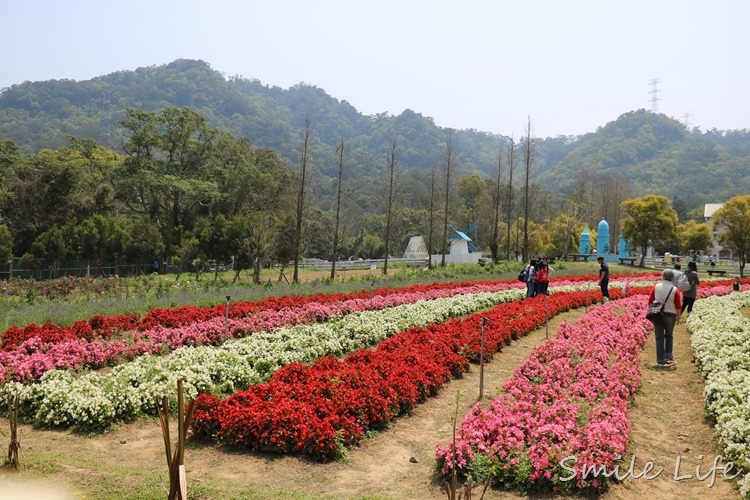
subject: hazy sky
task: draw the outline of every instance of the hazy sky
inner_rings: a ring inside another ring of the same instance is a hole
[[[626,112],[651,107],[655,95],[659,111],[700,129],[750,129],[750,0],[486,0],[482,1],[352,0],[201,0],[9,0],[1,9],[3,19],[0,34],[0,88],[27,81],[58,79],[84,80],[118,71],[166,64],[176,59],[201,59],[226,76],[241,76],[284,88],[303,82],[316,86],[368,115],[385,112],[397,115],[407,108],[433,118],[438,126],[520,136],[529,117],[535,137],[590,133]],[[655,93],[651,81],[659,78]]]

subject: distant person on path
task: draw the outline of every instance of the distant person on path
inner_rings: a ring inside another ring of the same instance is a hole
[[[690,314],[697,295],[697,287],[700,283],[699,276],[697,272],[697,266],[695,262],[688,262],[688,269],[686,272],[688,282],[691,286],[690,290],[686,291],[683,295],[684,301],[681,307],[681,313],[687,309],[687,313]]]
[[[608,291],[609,277],[609,270],[608,266],[604,260],[604,256],[599,256],[597,260],[600,266],[599,272],[598,285],[600,286],[602,293],[602,304],[610,300]]]
[[[673,273],[674,275],[673,280],[673,284],[676,285],[682,274],[683,274],[681,270],[681,266],[678,262],[674,264],[674,269]]]
[[[535,295],[539,295],[541,294],[548,295],[549,277],[555,270],[549,265],[545,259],[541,259],[537,261]]]
[[[661,368],[673,366],[677,363],[673,356],[673,334],[675,323],[680,320],[680,316],[682,297],[682,292],[672,283],[674,271],[670,269],[665,269],[662,273],[662,281],[656,284],[650,293],[648,300],[648,305],[657,300],[664,304],[662,319],[658,321],[654,322],[654,329],[656,345],[657,361],[657,367]]]
[[[531,259],[529,264],[526,269],[526,277],[527,293],[526,298],[530,298],[534,297],[535,293],[536,277],[536,268],[537,262],[535,259]]]

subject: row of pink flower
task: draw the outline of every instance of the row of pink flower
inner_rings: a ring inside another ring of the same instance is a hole
[[[555,339],[536,348],[527,360],[517,368],[512,379],[504,385],[504,392],[492,401],[488,410],[476,405],[462,422],[455,443],[437,447],[436,458],[443,474],[450,475],[454,462],[457,472],[465,475],[471,464],[481,455],[497,463],[500,467],[495,482],[501,485],[525,488],[527,493],[536,489],[549,490],[599,489],[603,484],[602,470],[612,471],[626,449],[629,433],[628,404],[640,384],[641,374],[636,361],[653,325],[644,318],[647,302],[642,295],[629,297],[591,310],[572,325],[562,324]],[[732,292],[729,285],[700,289],[699,297]]]
[[[174,328],[159,326],[143,331],[121,332],[117,340],[84,337],[67,340],[56,339],[47,342],[37,337],[32,337],[24,341],[16,348],[0,352],[0,382],[7,379],[20,381],[36,379],[50,370],[59,368],[73,370],[85,368],[94,369],[134,359],[145,354],[162,354],[184,346],[205,345],[218,345],[228,338],[239,338],[253,332],[268,331],[285,326],[326,321],[329,317],[367,310],[375,310],[398,305],[468,293],[493,292],[518,288],[520,284],[514,281],[451,284],[437,284],[431,289],[422,285],[410,286],[399,289],[384,289],[368,297],[359,293],[350,294],[353,298],[336,302],[328,302],[329,296],[317,296],[324,302],[310,302],[310,297],[300,297],[299,305],[295,307],[293,297],[274,298],[273,304],[286,304],[282,309],[254,307],[258,312],[248,313],[254,308],[252,303],[244,303],[240,309],[246,311],[246,316],[228,319],[217,317]],[[571,286],[591,278],[586,276],[578,276],[571,279],[557,279],[554,286]],[[640,279],[654,279],[653,273],[640,275]]]
[[[365,299],[359,298],[333,303],[309,303],[280,310],[266,309],[242,318],[216,318],[174,328],[159,326],[146,331],[132,331],[127,340],[115,340],[79,338],[60,342],[44,342],[35,337],[26,340],[13,350],[0,352],[0,382],[7,376],[16,381],[36,379],[48,371],[58,368],[73,370],[84,368],[94,369],[115,364],[147,354],[162,354],[184,346],[207,345],[218,345],[228,338],[239,338],[255,332],[269,331],[286,326],[325,321],[332,317],[368,310],[377,310],[415,302],[459,295],[502,291],[517,288],[517,282],[502,282],[465,284],[451,288],[442,287],[421,292],[393,293],[389,295],[380,295]]]
[[[37,338],[44,343],[57,343],[82,338],[89,340],[100,339],[108,339],[121,332],[134,330],[145,331],[159,326],[170,328],[188,325],[197,322],[228,316],[233,319],[245,317],[266,310],[280,310],[299,307],[311,303],[329,304],[354,299],[369,299],[373,297],[386,296],[396,293],[413,293],[430,291],[438,289],[451,289],[472,284],[495,283],[490,281],[469,283],[437,283],[407,286],[400,288],[380,288],[373,290],[363,290],[347,293],[317,293],[309,295],[270,297],[257,301],[241,301],[204,307],[187,305],[173,308],[152,308],[144,317],[139,317],[135,314],[112,316],[98,314],[87,320],[79,320],[70,325],[60,325],[49,322],[42,325],[31,323],[21,327],[13,325],[0,335],[0,351],[11,351],[28,339]],[[569,282],[591,280],[592,276],[566,277]],[[508,282],[509,286],[522,287],[516,281]],[[642,273],[645,277],[654,273]]]

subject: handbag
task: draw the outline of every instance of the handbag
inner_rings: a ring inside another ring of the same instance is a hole
[[[674,289],[672,286],[664,302],[659,301],[655,300],[648,306],[646,314],[646,318],[653,323],[660,322],[663,318],[663,312],[666,302]]]

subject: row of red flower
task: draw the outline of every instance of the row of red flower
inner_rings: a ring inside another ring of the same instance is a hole
[[[498,283],[495,281],[453,283],[455,282],[415,285],[398,288],[381,288],[370,291],[364,290],[348,293],[318,294],[294,296],[271,297],[258,301],[243,301],[226,304],[205,307],[191,306],[182,306],[174,308],[153,308],[143,318],[135,314],[111,316],[96,315],[88,320],[79,320],[68,326],[64,326],[49,322],[42,325],[31,323],[22,327],[14,326],[7,329],[1,336],[0,351],[9,351],[18,347],[25,341],[32,338],[38,339],[43,343],[57,343],[77,339],[93,340],[97,338],[108,339],[117,332],[138,330],[143,331],[158,327],[173,328],[224,316],[228,313],[229,318],[242,318],[264,310],[280,310],[299,307],[311,303],[329,304],[354,299],[368,299],[372,297],[387,296],[396,293],[417,293],[431,290],[450,289],[465,286]],[[565,281],[590,281],[592,276],[566,276]],[[653,275],[653,273],[643,273],[643,275]],[[635,280],[639,275],[632,275]]]
[[[378,345],[375,350],[361,350],[342,359],[324,358],[310,366],[295,363],[278,371],[267,384],[260,384],[221,400],[215,396],[203,394],[196,399],[192,430],[195,437],[215,439],[230,446],[281,453],[303,453],[324,460],[334,458],[344,445],[356,444],[366,430],[381,428],[398,415],[409,411],[454,376],[466,370],[470,360],[478,358],[482,318],[490,319],[485,328],[485,350],[488,358],[512,338],[521,336],[544,324],[547,313],[545,296],[502,304],[487,312],[426,327],[417,327],[396,335]],[[558,293],[549,297],[549,314],[553,315],[590,303],[597,298],[599,291]],[[620,290],[611,290],[613,300],[622,296]],[[648,289],[637,289],[630,293],[646,293]]]
[[[136,330],[143,331],[158,327],[173,328],[225,316],[227,312],[227,304],[218,304],[214,306],[201,307],[195,306],[182,306],[174,308],[152,308],[143,318],[135,314],[112,316],[96,315],[88,320],[80,320],[69,326],[62,326],[51,322],[40,325],[32,323],[22,327],[12,326],[2,334],[0,349],[6,351],[14,349],[29,338],[37,338],[44,343],[58,343],[68,340],[79,339],[110,338],[115,332]],[[233,302],[228,305],[228,318],[241,318],[265,310],[280,310],[299,307],[311,303],[329,304],[354,299],[368,299],[372,297],[387,296],[396,293],[416,293],[432,290],[447,289],[489,282],[469,282],[459,283],[450,282],[408,286],[400,288],[380,288],[372,291],[362,290],[349,293],[317,294],[294,296],[271,297],[258,301]]]

